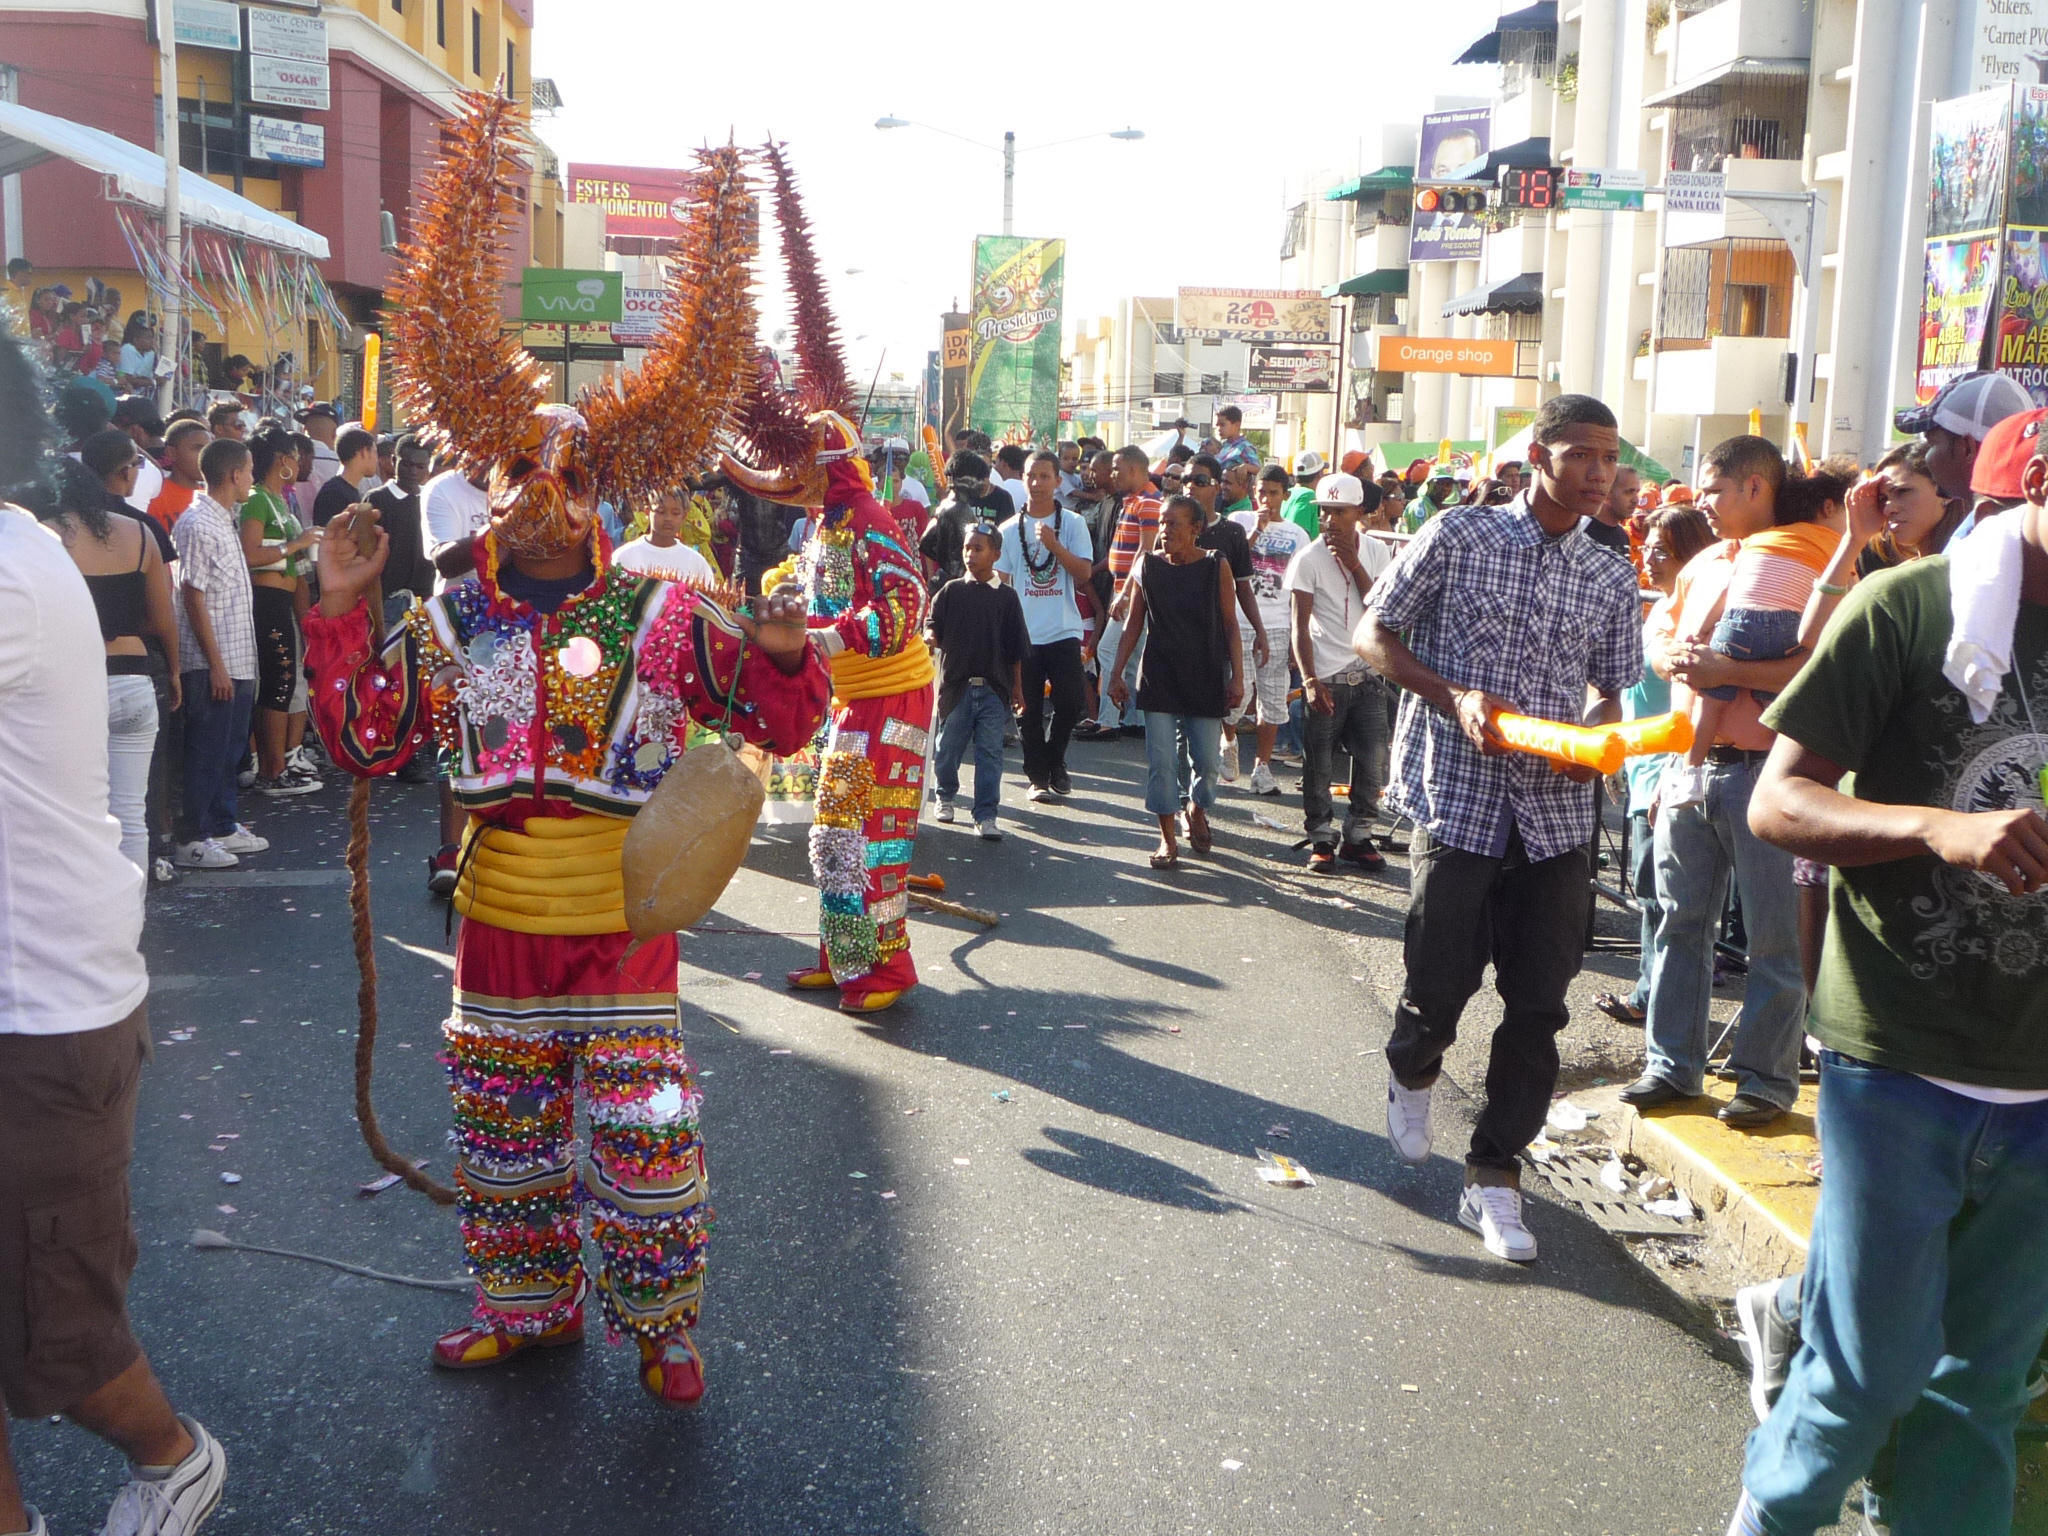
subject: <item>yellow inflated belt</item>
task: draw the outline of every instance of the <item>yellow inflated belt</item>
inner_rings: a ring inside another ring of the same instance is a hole
[[[876,658],[845,650],[832,657],[830,662],[835,702],[882,697],[911,692],[932,683],[934,672],[930,651],[921,637],[913,636],[902,651],[892,656]]]
[[[588,935],[627,931],[620,855],[630,822],[620,818],[583,814],[569,818],[533,817],[522,832],[472,819],[465,830],[454,906],[466,917],[515,932],[545,935]]]

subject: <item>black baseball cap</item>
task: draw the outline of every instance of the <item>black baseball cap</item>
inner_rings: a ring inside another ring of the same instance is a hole
[[[303,422],[322,416],[339,423],[340,419],[336,406],[325,402],[316,402],[299,412],[299,419]]]
[[[161,436],[165,428],[165,423],[159,414],[154,399],[143,395],[131,394],[118,397],[111,419],[114,426],[138,426],[152,436]]]

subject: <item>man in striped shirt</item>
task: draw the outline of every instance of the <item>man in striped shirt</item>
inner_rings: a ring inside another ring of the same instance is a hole
[[[1097,640],[1096,653],[1103,675],[1099,676],[1100,704],[1093,730],[1082,733],[1085,740],[1115,734],[1120,723],[1135,726],[1139,718],[1134,711],[1121,712],[1110,696],[1111,678],[1105,674],[1108,664],[1118,653],[1130,606],[1129,579],[1140,557],[1151,549],[1157,538],[1161,501],[1150,494],[1150,466],[1143,449],[1134,445],[1120,449],[1116,456],[1112,485],[1121,502],[1110,544],[1107,568],[1115,585],[1107,622]],[[1137,671],[1145,648],[1143,636],[1131,655],[1125,674],[1126,685],[1135,699]]]

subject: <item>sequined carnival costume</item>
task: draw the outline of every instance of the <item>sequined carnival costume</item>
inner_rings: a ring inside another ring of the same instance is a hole
[[[797,564],[818,649],[831,659],[834,711],[820,767],[809,854],[821,904],[819,962],[789,975],[798,988],[838,987],[842,1010],[866,1013],[886,1008],[917,983],[907,924],[909,866],[919,819],[933,702],[933,663],[921,635],[929,594],[898,525],[872,494],[850,425],[841,420],[835,426],[853,445],[829,464],[822,515]]]
[[[932,661],[920,634],[928,598],[918,563],[894,520],[876,499],[851,412],[853,393],[794,178],[778,145],[765,151],[775,186],[776,210],[792,312],[797,374],[794,390],[779,389],[756,375],[738,413],[739,433],[749,453],[723,455],[725,475],[756,497],[823,512],[797,564],[818,646],[831,658],[835,711],[819,769],[810,849],[821,906],[819,963],[788,974],[795,988],[839,989],[841,1009],[860,1014],[891,1007],[917,980],[906,926],[908,868],[920,811],[925,752],[933,712]]]
[[[387,639],[368,603],[387,542],[346,513],[321,553],[322,607],[307,623],[315,716],[334,762],[364,780],[437,746],[451,755],[453,795],[469,814],[453,904],[462,915],[444,1057],[454,1109],[455,1191],[468,1267],[479,1283],[474,1321],[436,1340],[434,1363],[455,1370],[493,1365],[531,1346],[578,1341],[592,1283],[609,1330],[639,1344],[642,1386],[666,1406],[686,1406],[703,1394],[703,1367],[690,1335],[702,1303],[708,1218],[698,1087],[679,1029],[675,934],[633,941],[620,859],[632,821],[679,759],[691,721],[777,752],[797,748],[818,730],[830,685],[814,645],[767,647],[755,619],[685,586],[615,570],[594,507],[601,496],[632,506],[708,464],[740,398],[753,357],[753,198],[742,155],[734,148],[701,152],[657,336],[641,371],[581,395],[577,409],[546,404],[548,377],[499,323],[506,224],[524,174],[517,110],[506,98],[465,92],[422,189],[419,231],[391,284],[390,357],[399,412],[470,472],[488,469],[491,523],[475,542],[476,576],[415,607]],[[593,1281],[584,1270],[580,1221],[588,1215],[599,1258]],[[578,1158],[574,1119],[578,1085],[590,1108],[587,1144]]]

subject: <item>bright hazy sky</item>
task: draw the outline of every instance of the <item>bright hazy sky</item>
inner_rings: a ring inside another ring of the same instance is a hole
[[[920,127],[875,130],[874,119],[893,114],[999,147],[1005,129],[1018,134],[1015,233],[1067,238],[1067,320],[1108,312],[1127,294],[1170,295],[1179,285],[1275,286],[1284,210],[1318,169],[1348,174],[1380,165],[1381,122],[1414,122],[1437,95],[1484,95],[1495,86],[1495,68],[1447,66],[1504,8],[1494,0],[1303,0],[1273,8],[1195,0],[1169,7],[1118,0],[1058,13],[957,1],[913,0],[867,9],[796,0],[539,0],[533,71],[555,78],[567,106],[539,130],[563,160],[676,166],[704,141],[760,143],[771,131],[790,145],[856,376],[869,376],[881,348],[913,384],[939,334],[938,312],[968,297],[972,237],[1001,232],[1001,155]],[[1145,131],[1142,143],[1098,138],[1033,150],[1035,145],[1127,127]],[[779,325],[779,278],[761,295],[766,326]]]

